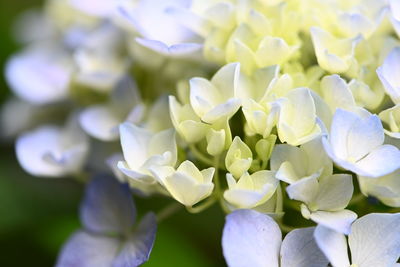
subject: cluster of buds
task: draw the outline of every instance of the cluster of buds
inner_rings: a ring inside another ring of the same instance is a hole
[[[129,192],[139,196],[163,195],[178,202],[190,212],[197,213],[217,203],[227,215],[222,240],[224,256],[229,266],[339,266],[395,266],[400,256],[400,173],[400,1],[395,0],[109,0],[48,0],[44,9],[25,12],[17,23],[16,37],[26,48],[10,58],[6,68],[6,77],[15,96],[3,106],[1,117],[2,138],[15,138],[17,157],[22,167],[30,174],[41,177],[74,177],[85,180],[97,173],[103,173],[88,184],[81,214],[83,229],[72,236],[60,254],[57,266],[138,266],[148,259],[155,237],[156,220],[153,214],[146,215],[136,229],[131,231],[137,215]],[[385,207],[376,205],[364,212],[369,198],[382,202]],[[111,232],[127,241],[107,236]],[[287,219],[296,212],[298,220]],[[282,231],[287,233],[282,242]]]

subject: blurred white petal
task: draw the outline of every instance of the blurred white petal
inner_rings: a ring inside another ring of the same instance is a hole
[[[11,57],[6,66],[6,78],[11,88],[17,96],[25,100],[34,104],[45,104],[60,101],[67,98],[69,85],[72,69],[72,64],[69,57],[66,52],[58,48],[44,44],[39,47],[29,48]]]

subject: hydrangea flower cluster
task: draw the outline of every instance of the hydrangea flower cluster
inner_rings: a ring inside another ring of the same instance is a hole
[[[222,237],[222,247],[227,264],[233,267],[284,266],[289,267],[314,266],[357,267],[396,266],[400,255],[400,0],[121,0],[47,0],[45,9],[26,12],[17,23],[16,38],[25,48],[8,60],[6,78],[15,95],[3,107],[1,124],[4,138],[15,138],[17,158],[26,172],[39,177],[74,177],[85,181],[99,173],[88,185],[81,210],[82,229],[73,235],[60,254],[57,266],[138,266],[148,259],[155,237],[156,219],[151,213],[143,218],[137,228],[133,228],[136,216],[130,192],[140,196],[163,195],[176,201],[193,214],[217,203],[227,215]]]

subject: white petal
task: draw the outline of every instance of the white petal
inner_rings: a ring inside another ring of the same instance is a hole
[[[348,204],[351,199],[353,193],[353,189],[352,176],[347,174],[335,174],[335,175],[324,177],[320,179],[320,185],[318,190],[318,194],[314,202],[317,206],[319,210],[332,211],[338,211],[344,209]]]
[[[101,105],[98,105],[87,108],[81,113],[79,118],[80,124],[85,131],[90,135],[94,137],[103,141],[113,141],[117,139],[119,135],[118,129],[118,125],[123,122],[123,117],[119,116],[109,107]]]
[[[298,89],[291,90],[282,101],[281,109],[279,117],[278,130],[278,135],[282,142],[286,142],[292,145],[298,145],[306,142],[314,138],[318,135],[318,129],[316,129],[316,111],[314,101],[308,88],[296,88]]]
[[[226,200],[229,204],[233,205],[237,208],[252,208],[258,205],[258,204],[263,197],[260,193],[253,191],[242,189],[234,189],[230,190],[226,190],[223,195]],[[272,185],[270,188],[272,189]]]
[[[336,75],[326,76],[321,80],[321,88],[323,97],[326,102],[330,108],[333,114],[337,108],[341,108],[345,109],[353,107],[355,105],[355,101],[351,92],[348,86],[344,80],[340,76],[335,74]]]
[[[223,232],[222,243],[224,257],[229,267],[246,267],[250,266],[255,267],[263,267],[267,266],[272,267],[279,267],[279,253],[281,244],[282,236],[280,229],[276,222],[270,217],[252,210],[238,210],[233,212],[226,217],[226,221]]]
[[[130,123],[126,122],[120,125],[120,134],[121,144],[124,156],[124,157],[130,168],[135,170],[139,169],[148,158],[148,145],[150,141],[151,137],[151,133]]]
[[[192,206],[194,205],[211,194],[215,184],[209,183],[200,183],[193,177],[180,172],[175,172],[174,174],[165,178],[164,183],[166,188],[175,199],[181,203],[186,206]]]
[[[240,70],[240,64],[238,63],[232,63],[224,66],[219,70],[217,72],[213,77],[211,80],[212,84],[217,88],[218,88],[222,96],[226,97],[226,99],[233,98],[234,96],[234,92],[237,91],[236,87],[238,86]]]
[[[306,157],[300,148],[292,146],[285,144],[280,145],[276,145],[274,149],[271,156],[271,170],[277,170],[281,168],[287,168],[284,166],[280,166],[285,162],[290,163],[292,169],[294,169],[288,173],[294,172],[291,176],[293,176],[300,178],[304,176],[307,176],[305,168],[304,168],[307,163],[306,161]]]
[[[18,160],[22,167],[28,172],[33,175],[40,176],[61,176],[64,174],[64,170],[61,168],[48,163],[43,160],[43,155],[48,152],[54,150],[58,150],[58,141],[60,133],[60,129],[55,127],[49,126],[44,126],[36,131],[24,134],[17,139],[16,144],[16,152]]]
[[[117,165],[118,169],[124,174],[129,177],[141,182],[149,184],[151,184],[155,182],[154,178],[151,175],[151,173],[144,172],[140,170],[134,170],[129,167],[131,166],[128,166],[127,162],[123,161],[119,161]]]
[[[369,214],[359,219],[353,223],[349,237],[349,241],[352,257],[352,263],[361,267],[392,266],[397,262],[400,256],[400,213],[395,214]]]
[[[203,121],[209,123],[213,123],[223,118],[229,118],[233,116],[237,111],[240,107],[241,103],[242,102],[238,99],[233,98],[223,103],[218,105],[204,115],[202,118]]]
[[[352,112],[346,111],[342,109],[337,109],[334,115],[331,126],[331,130],[329,138],[332,149],[334,154],[338,157],[342,159],[346,159],[348,154],[347,143],[347,137],[350,130],[354,124],[359,118],[357,115]],[[325,148],[325,143],[324,146]]]
[[[308,228],[303,228],[294,230],[288,233],[284,239],[282,243],[281,252],[281,267],[321,267],[329,265],[327,259],[317,245],[314,239],[314,233],[315,227]]]
[[[111,169],[112,172],[119,182],[123,183],[126,182],[126,178],[123,173],[119,170],[118,166],[118,162],[123,161],[123,157],[122,153],[115,153],[108,157],[107,157],[106,161],[105,161],[109,169]]]
[[[364,176],[375,177],[383,176],[388,174],[396,170],[400,167],[400,152],[395,146],[389,145],[383,145],[374,150],[364,158],[356,163],[356,167],[360,169],[360,174]]]
[[[27,101],[36,104],[44,104],[59,101],[65,99],[68,94],[68,88],[70,80],[70,76],[72,71],[72,64],[64,51],[44,46],[39,48],[35,48],[23,52],[12,57],[8,62],[6,68],[6,78],[11,88],[18,96]]]
[[[184,43],[176,44],[169,46],[164,43],[160,41],[141,38],[136,38],[136,41],[143,46],[163,55],[168,56],[175,57],[173,56],[180,57],[189,56],[201,50],[202,46],[201,44],[191,43]]]
[[[294,183],[293,183],[286,188],[286,190],[290,198],[290,199],[294,199],[306,203],[311,203],[314,199],[316,195],[318,192],[318,183],[317,178],[316,176],[312,176],[310,177],[304,178]]]
[[[165,163],[172,166],[175,165],[177,158],[177,147],[175,135],[175,131],[172,129],[168,129],[163,131],[159,132],[152,137],[148,146],[148,148],[149,156],[158,155],[163,155],[167,152],[169,152],[170,156],[171,156],[170,161],[171,162]]]
[[[149,0],[143,1],[137,1],[134,9],[132,10],[125,11],[133,22],[136,29],[145,39],[157,40],[169,45],[180,43],[192,37],[192,33],[184,27],[184,24],[180,24],[175,18],[174,15],[168,12],[170,8],[188,8],[191,2],[187,0]]]
[[[396,20],[400,20],[400,2],[396,0],[389,0],[390,8],[393,16]]]
[[[400,48],[396,46],[389,54],[385,60],[382,66],[377,69],[377,73],[379,78],[384,86],[386,92],[391,98],[395,104],[400,103],[400,77],[398,74],[400,70]]]
[[[347,244],[346,239],[344,235],[321,225],[318,225],[315,230],[314,235],[316,243],[323,252],[330,262],[334,267],[348,267],[350,266],[347,249]]]
[[[219,103],[223,102],[219,93],[216,87],[212,83],[207,80],[203,78],[193,78],[189,80],[190,84],[190,103],[193,109],[198,116],[201,117],[209,111]]]
[[[367,196],[373,196],[377,198],[381,201],[386,205],[393,207],[400,207],[400,169],[394,172],[385,176],[374,178],[368,177],[358,176],[359,186],[360,184],[360,189],[363,194]]]
[[[283,162],[277,172],[276,177],[276,178],[289,184],[295,183],[299,178],[300,178],[295,171],[292,164],[290,162],[286,161],[287,162]]]
[[[43,126],[35,130],[24,134],[19,137],[16,143],[16,151],[18,160],[24,169],[31,174],[37,176],[50,176],[57,177],[78,171],[84,163],[88,149],[88,143],[84,135],[82,140],[80,136],[74,137],[73,132],[71,136],[66,130],[53,126]],[[69,145],[68,143],[72,137],[76,143]]]
[[[334,230],[341,233],[348,234],[350,233],[350,227],[352,222],[357,218],[357,214],[349,210],[343,210],[339,211],[334,211],[330,212],[324,211],[320,211],[312,212],[310,218],[317,223]]]
[[[362,158],[374,149],[383,144],[384,140],[384,135],[382,123],[377,115],[372,115],[365,118],[361,118],[354,122],[354,124],[348,133],[347,140],[347,146],[348,150],[347,153],[347,157],[354,160],[358,160]]]
[[[306,156],[307,157],[303,160],[307,160],[307,164],[302,164],[303,168],[307,167],[307,171],[305,176],[315,174],[313,173],[321,172],[321,176],[327,176],[332,174],[333,164],[331,160],[326,153],[323,153],[322,138],[317,138],[313,140],[302,145],[301,149]]]

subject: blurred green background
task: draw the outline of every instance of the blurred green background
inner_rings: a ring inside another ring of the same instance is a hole
[[[79,203],[84,189],[83,185],[71,179],[44,179],[32,177],[25,173],[18,165],[12,143],[3,143],[0,147],[0,266],[15,267],[25,266],[36,267],[53,266],[62,245],[73,231],[80,227],[78,212]],[[163,221],[159,226],[155,245],[149,261],[143,266],[176,266],[224,266],[220,242],[224,217],[219,207],[215,206],[200,214],[193,215],[182,209],[173,216]],[[16,17],[21,11],[34,7],[40,7],[42,1],[34,0],[2,0],[0,4],[0,64],[3,74],[5,61],[11,54],[19,49],[13,40],[11,30],[12,24]],[[142,199],[136,198],[138,209],[142,213],[152,210],[157,212],[171,202],[161,198]],[[10,93],[4,80],[4,76],[0,75],[0,103],[4,102]]]

